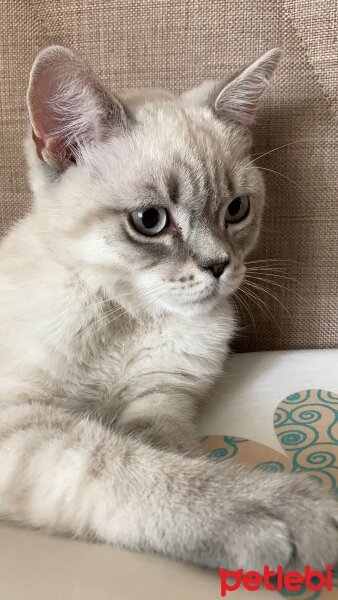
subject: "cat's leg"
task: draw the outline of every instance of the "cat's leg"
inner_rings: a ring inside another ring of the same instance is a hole
[[[198,400],[186,392],[177,389],[172,385],[169,394],[162,393],[156,389],[144,389],[136,394],[119,416],[117,423],[122,432],[141,440],[157,448],[189,454],[194,456],[202,454],[202,449],[195,421]]]
[[[138,441],[119,435],[88,419],[75,420],[63,410],[31,403],[0,410],[0,517],[56,532],[118,544],[132,549],[156,552],[204,566],[261,570],[265,564],[273,568],[279,565],[286,565],[295,558],[302,564],[324,567],[338,558],[338,503],[306,479],[259,473],[248,474],[234,467],[202,458],[193,458],[175,453],[156,450]]]

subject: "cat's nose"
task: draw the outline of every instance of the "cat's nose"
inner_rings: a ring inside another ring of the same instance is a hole
[[[206,266],[204,266],[205,269],[211,273],[212,273],[215,278],[220,278],[227,266],[228,266],[230,262],[227,258],[225,261],[217,263],[210,264]]]

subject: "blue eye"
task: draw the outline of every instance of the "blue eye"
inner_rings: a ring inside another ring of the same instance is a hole
[[[166,209],[162,207],[151,207],[147,209],[142,211],[136,211],[131,214],[131,218],[134,226],[138,231],[144,235],[150,236],[154,236],[162,232],[166,227],[168,223],[168,213]]]
[[[225,216],[225,221],[228,223],[236,223],[241,221],[246,218],[249,213],[250,208],[249,199],[246,195],[242,197],[237,197],[228,205],[227,210]]]

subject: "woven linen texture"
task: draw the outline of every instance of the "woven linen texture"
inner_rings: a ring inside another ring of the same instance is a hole
[[[43,47],[55,43],[72,47],[86,59],[108,87],[117,91],[128,90],[136,86],[161,86],[177,92],[195,85],[205,78],[221,77],[249,62],[269,48],[281,44],[285,51],[284,60],[262,103],[255,127],[255,152],[262,154],[276,147],[285,146],[260,158],[255,164],[265,169],[268,203],[262,236],[252,259],[277,259],[272,268],[264,271],[282,275],[281,266],[294,281],[276,277],[266,292],[251,288],[251,292],[260,298],[256,307],[252,298],[246,299],[255,323],[254,327],[248,314],[242,314],[242,325],[236,343],[239,350],[263,350],[338,346],[338,210],[337,71],[338,53],[336,33],[338,29],[337,4],[335,0],[212,0],[58,0],[0,0],[0,145],[0,177],[1,181],[0,234],[4,234],[17,218],[25,214],[30,201],[22,144],[27,128],[25,97],[29,71],[35,54]],[[257,284],[265,287],[265,281],[256,280]],[[283,266],[279,260],[291,261]]]

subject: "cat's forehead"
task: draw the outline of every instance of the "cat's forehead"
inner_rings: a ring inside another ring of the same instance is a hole
[[[227,126],[216,119],[208,107],[195,107],[187,106],[177,98],[171,102],[150,103],[140,109],[137,115],[143,135],[150,145],[154,144],[159,147],[166,147],[168,152],[174,148],[183,152],[218,153],[229,141],[229,136],[232,130],[231,126]]]
[[[161,166],[155,165],[148,167],[138,181],[138,197],[141,203],[161,204],[170,202],[172,205],[194,209],[198,212],[204,212],[205,207],[209,210],[215,208],[227,197],[231,197],[234,186],[233,179],[223,163],[207,156],[195,154],[189,157],[176,153]]]
[[[89,153],[86,164],[104,186],[121,208],[165,204],[176,204],[191,210],[206,213],[216,209],[236,192],[240,193],[241,182],[245,177],[245,165],[248,161],[249,144],[247,138],[236,128],[219,123],[208,109],[188,109],[183,103],[169,103],[147,106],[137,113],[137,122],[126,136],[112,137],[108,144],[93,154]]]
[[[147,109],[138,142],[139,148],[139,157],[142,156],[143,170],[140,182],[140,186],[149,197],[167,197],[175,204],[203,207],[204,204],[215,206],[223,199],[232,195],[241,176],[241,160],[246,154],[247,148],[240,135],[231,127],[227,128],[216,122],[208,110],[187,111],[184,107],[166,106],[159,111],[151,107]]]

